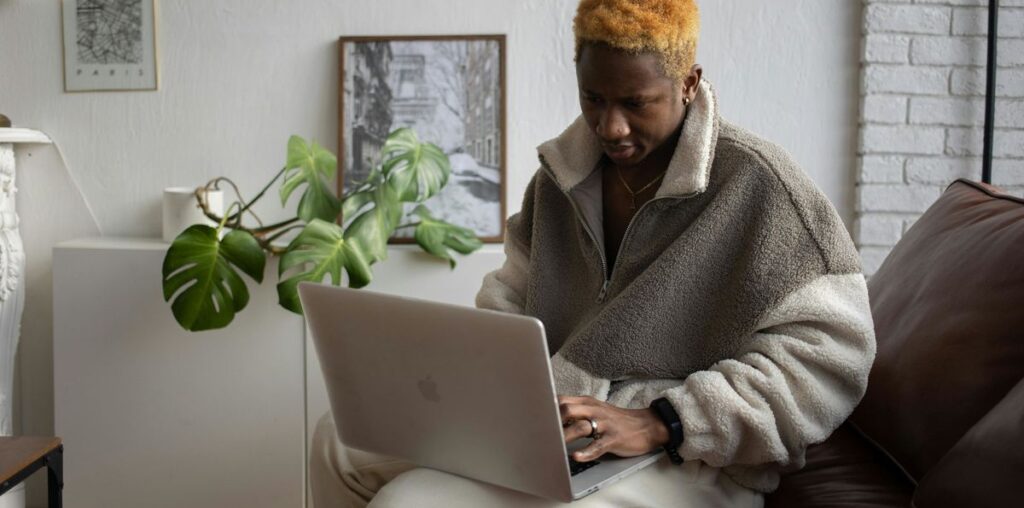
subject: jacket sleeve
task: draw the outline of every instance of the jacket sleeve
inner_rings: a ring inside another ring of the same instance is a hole
[[[517,214],[510,219],[510,226],[504,244],[506,259],[502,267],[489,273],[484,277],[482,286],[476,297],[475,303],[478,308],[488,309],[517,314],[524,314],[527,283],[527,276],[529,264],[529,251],[520,241],[510,233],[514,230],[511,226],[518,218]]]
[[[823,441],[850,415],[864,393],[876,346],[865,281],[860,273],[841,275],[824,275],[793,292],[763,317],[753,340],[733,357],[718,362],[706,370],[694,373],[683,380],[646,381],[630,383],[610,395],[609,402],[624,407],[646,407],[654,398],[667,397],[680,416],[684,431],[684,440],[678,451],[686,460],[699,459],[714,467],[772,465],[787,468],[802,467],[807,446]]]
[[[502,267],[485,275],[482,286],[476,297],[475,304],[479,308],[517,314],[525,314],[532,239],[532,229],[534,206],[534,189],[539,176],[535,175],[528,185],[520,212],[510,217],[507,223],[504,247],[506,259]]]

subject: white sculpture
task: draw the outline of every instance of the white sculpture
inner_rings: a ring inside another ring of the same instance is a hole
[[[19,235],[15,196],[17,189],[15,183],[15,164],[13,144],[0,144],[0,436],[11,436],[13,431],[12,414],[14,367],[20,329],[20,323],[24,302],[24,286],[21,279],[25,266],[25,257],[21,239]]]
[[[0,436],[11,436],[13,432],[13,392],[15,364],[20,333],[21,318],[25,300],[24,274],[26,261],[24,247],[19,232],[19,220],[16,208],[16,191],[15,143],[50,143],[49,138],[40,132],[14,128],[0,128]],[[25,506],[23,483],[0,497],[0,508],[21,508]]]

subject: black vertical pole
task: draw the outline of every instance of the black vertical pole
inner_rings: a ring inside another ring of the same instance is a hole
[[[995,113],[998,30],[998,16],[999,0],[989,0],[989,15],[986,94],[982,182],[991,183]]]

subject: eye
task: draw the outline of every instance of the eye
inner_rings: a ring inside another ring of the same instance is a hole
[[[584,94],[583,96],[583,100],[588,103],[593,104],[598,104],[603,100],[598,96],[590,94]]]
[[[629,100],[625,102],[626,107],[633,109],[642,109],[646,104],[646,102],[639,100]]]

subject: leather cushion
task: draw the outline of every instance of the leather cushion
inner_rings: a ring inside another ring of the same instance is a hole
[[[976,508],[1021,506],[1021,484],[1024,479],[1024,381],[1020,381],[1008,395],[966,434],[940,462],[924,478],[914,496],[914,505],[918,508]]]
[[[868,284],[879,350],[871,372],[866,395],[852,417],[853,423],[897,460],[914,479],[919,481],[979,419],[995,406],[1024,375],[1024,307],[1024,200],[1002,195],[991,187],[963,180],[955,181],[902,238]]]
[[[807,464],[800,470],[783,476],[778,490],[766,496],[765,508],[862,508],[909,507],[914,485],[880,452],[875,449],[847,423],[835,431],[825,442],[808,448],[806,456]]]

